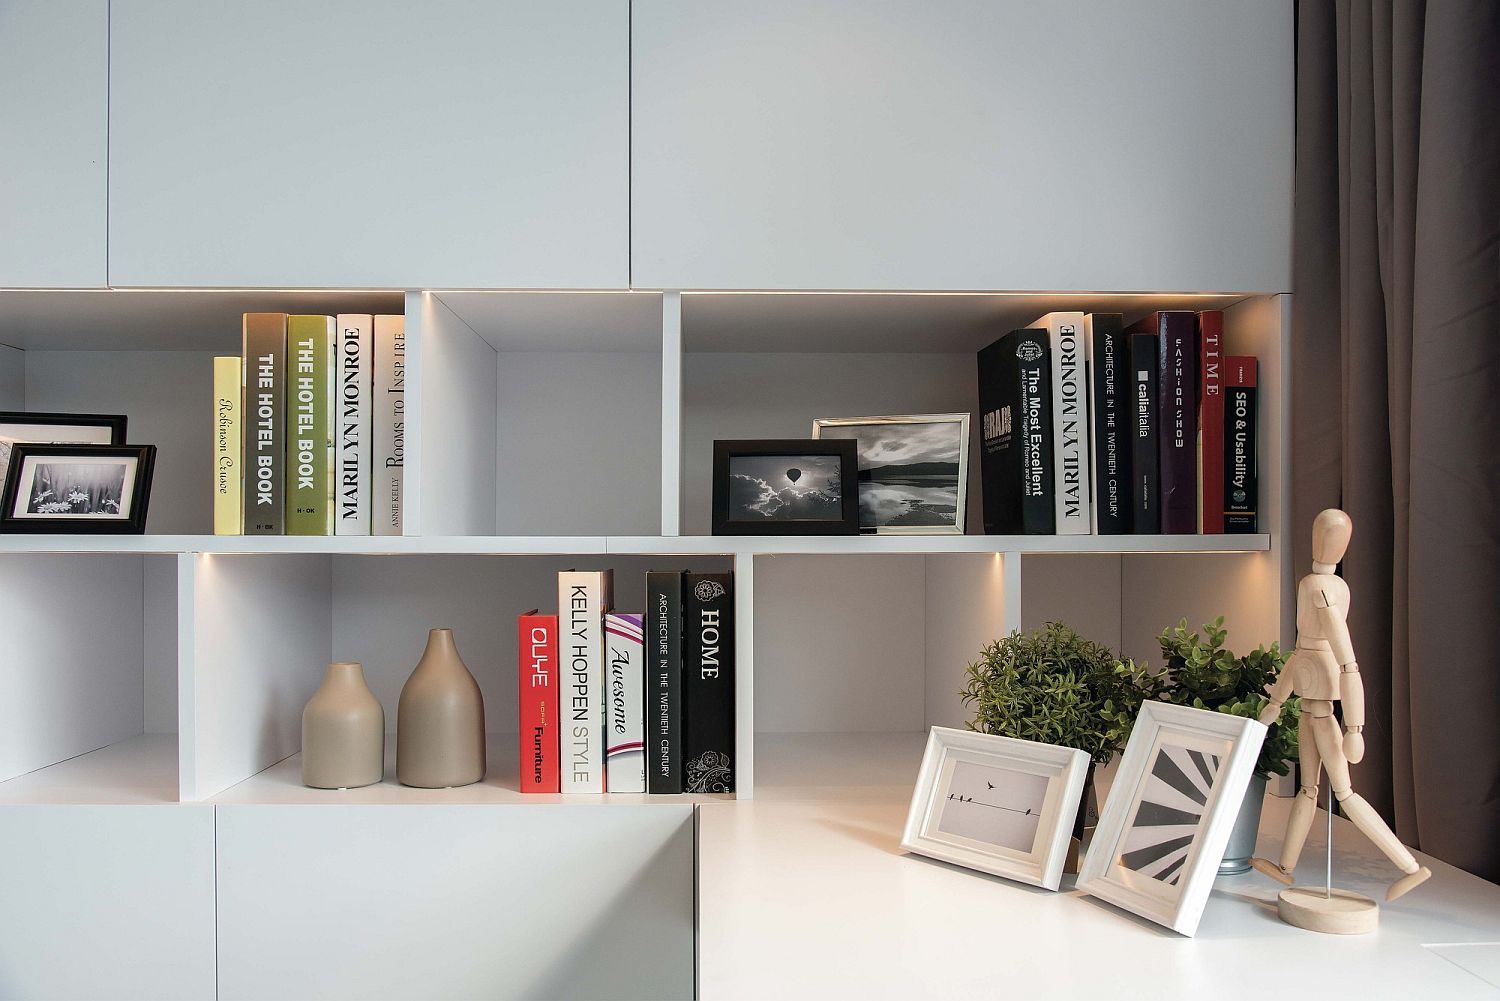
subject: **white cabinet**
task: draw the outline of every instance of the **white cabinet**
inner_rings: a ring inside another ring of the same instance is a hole
[[[220,998],[430,998],[693,997],[694,846],[692,806],[223,806],[218,812],[219,990]]]
[[[215,997],[214,809],[205,805],[0,805],[0,998],[202,999]]]
[[[0,0],[0,173],[0,287],[100,287],[106,283],[106,155],[108,120],[108,0]]]
[[[600,0],[562,5],[524,3],[278,2],[202,4],[192,0],[113,5],[110,42],[110,280],[113,285],[305,287],[624,287],[628,282],[629,9],[625,0]]]
[[[673,288],[1285,291],[1289,288],[1293,110],[1293,4],[1211,0],[890,2],[772,0],[755,4],[703,4],[688,0],[655,0],[635,6],[632,30],[632,267],[635,286]]]

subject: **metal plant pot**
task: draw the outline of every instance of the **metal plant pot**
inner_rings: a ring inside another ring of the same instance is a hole
[[[1254,854],[1264,798],[1267,790],[1267,778],[1255,774],[1250,780],[1218,870],[1219,875],[1237,874],[1249,871],[1251,858]]]

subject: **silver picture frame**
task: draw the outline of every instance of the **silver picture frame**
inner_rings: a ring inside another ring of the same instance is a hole
[[[970,413],[938,414],[816,419],[813,424],[813,438],[854,438],[858,445],[860,524],[862,533],[915,536],[962,535],[966,532],[970,439]],[[932,433],[943,425],[951,426],[951,437],[956,438],[956,474],[929,471],[936,464],[948,464],[949,435]],[[908,461],[894,461],[881,455],[882,451],[909,452]],[[951,516],[946,513],[947,489],[953,489],[953,510]],[[923,523],[941,507],[942,524]],[[861,428],[869,429],[865,436],[855,433]],[[911,429],[911,434],[903,436],[901,428]]]

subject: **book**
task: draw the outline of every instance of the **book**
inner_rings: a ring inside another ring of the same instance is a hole
[[[611,792],[642,793],[646,792],[644,741],[644,667],[643,614],[612,612],[606,614],[604,622],[605,656],[608,704],[606,722],[606,789]]]
[[[1225,359],[1225,429],[1224,532],[1234,534],[1253,534],[1258,531],[1257,412],[1257,358],[1231,355]]]
[[[1209,310],[1198,313],[1199,351],[1199,452],[1198,531],[1207,534],[1218,534],[1224,532],[1225,439],[1223,379],[1222,310]]]
[[[1038,319],[1032,326],[1048,330],[1050,344],[1055,523],[1055,534],[1088,534],[1090,530],[1090,472],[1088,462],[1087,386],[1085,374],[1085,349],[1083,343],[1084,314],[1080,312],[1052,312]]]
[[[735,732],[734,593],[731,573],[690,573],[683,576],[684,790],[690,793],[729,793],[734,791]]]
[[[1160,532],[1159,493],[1159,471],[1157,391],[1157,370],[1158,338],[1155,334],[1137,333],[1129,336],[1133,404],[1131,409],[1133,434],[1131,463],[1132,531],[1136,534],[1156,534]]]
[[[241,535],[243,520],[242,477],[241,460],[243,445],[241,414],[243,387],[243,361],[238,356],[222,356],[213,358],[214,396],[213,471],[214,483],[213,491],[214,535]]]
[[[978,353],[978,388],[982,422],[981,476],[985,533],[990,534],[1053,534],[1056,514],[1053,492],[1052,457],[1053,450],[1050,352],[1047,332],[1039,329],[1013,330]]]
[[[243,459],[245,470],[242,492],[244,510],[243,533],[247,535],[281,535],[284,530],[285,481],[284,477],[286,436],[283,425],[285,401],[285,362],[287,313],[247,313],[242,316],[244,384],[242,424],[244,430]]]
[[[560,733],[561,757],[560,788],[561,793],[601,793],[605,791],[604,736],[604,650],[602,632],[605,613],[612,608],[613,582],[612,571],[568,571],[558,573],[559,660],[563,687],[564,722]]]
[[[335,419],[336,428],[335,455],[335,535],[371,535],[371,440],[373,376],[373,320],[370,314],[340,314],[337,318],[337,365]]]
[[[1131,475],[1132,450],[1130,436],[1128,362],[1123,334],[1123,315],[1118,313],[1094,313],[1084,317],[1084,338],[1087,371],[1092,481],[1091,527],[1095,534],[1106,535],[1129,534],[1132,528]]]
[[[374,364],[374,388],[372,399],[371,453],[372,457],[372,535],[403,535],[403,517],[405,410],[404,394],[406,377],[404,315],[374,315],[373,320]]]
[[[518,616],[518,669],[519,691],[518,716],[519,751],[519,790],[523,793],[556,793],[560,791],[559,758],[560,753],[558,707],[558,617],[533,610]]]
[[[1159,453],[1159,490],[1160,532],[1167,534],[1191,534],[1197,531],[1197,425],[1198,351],[1196,345],[1196,317],[1192,312],[1176,310],[1152,313],[1127,329],[1132,333],[1155,333],[1157,337],[1157,437]]]
[[[324,536],[333,534],[333,398],[335,323],[333,316],[313,315],[289,315],[287,322],[287,374],[286,411],[287,447],[285,529],[287,535]]]
[[[645,765],[648,793],[673,794],[683,792],[682,751],[682,573],[675,571],[649,571],[646,577],[646,628],[647,649],[644,700],[646,711]]]

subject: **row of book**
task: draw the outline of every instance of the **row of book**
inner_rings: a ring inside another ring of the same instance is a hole
[[[403,473],[405,425],[405,327],[402,315],[246,313],[243,317],[243,355],[214,358],[214,532],[220,535],[402,535]]]
[[[735,787],[735,684],[733,575],[728,573],[647,572],[645,611],[625,612],[613,609],[613,572],[607,571],[561,571],[557,577],[558,613],[527,612],[518,617],[519,735],[519,789],[527,793],[732,793]]]
[[[1013,330],[978,353],[979,397],[982,419],[982,477],[985,532],[995,534],[1184,534],[1255,533],[1257,529],[1256,418],[1256,358],[1224,355],[1222,311],[1159,311],[1126,328],[1119,313],[1052,312],[1025,329]]]

